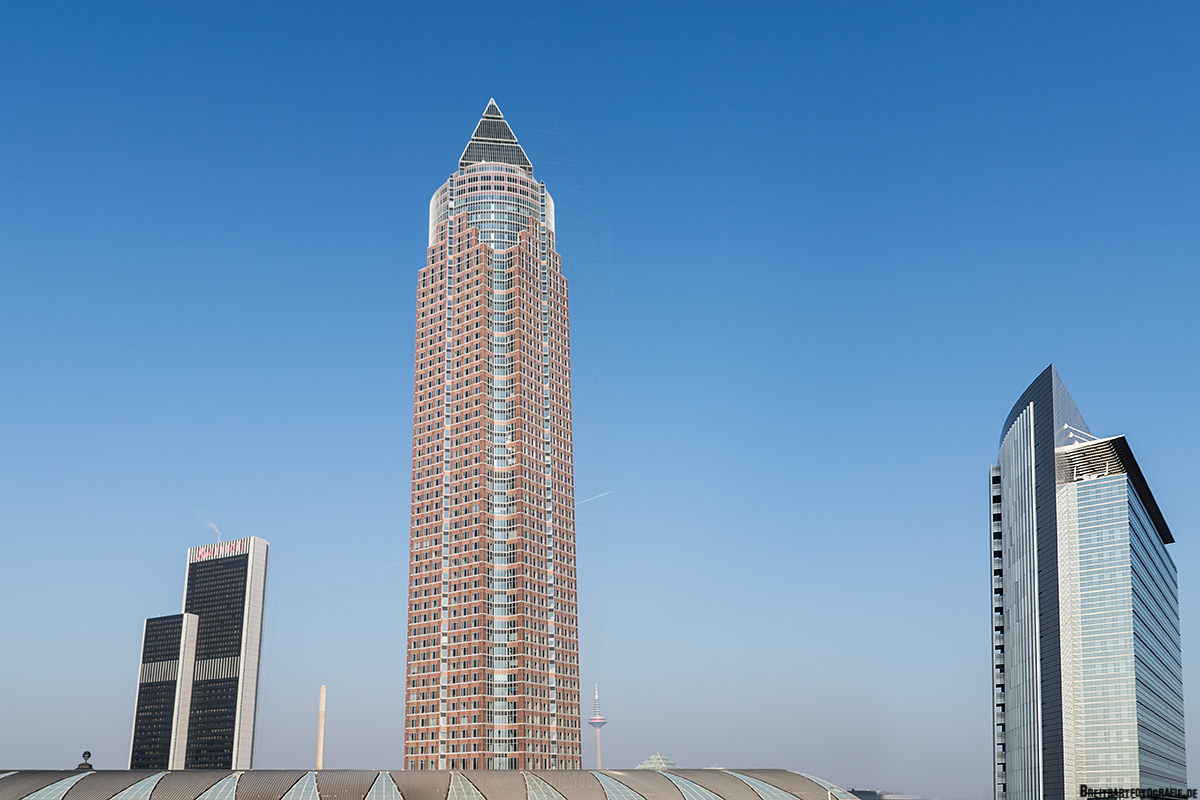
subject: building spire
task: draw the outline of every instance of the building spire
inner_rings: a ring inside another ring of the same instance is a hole
[[[464,169],[471,165],[483,162],[493,162],[513,165],[532,175],[533,168],[525,152],[518,141],[493,98],[489,101],[477,126],[460,159],[459,168]]]
[[[590,722],[598,727],[602,726],[607,721],[603,716],[602,717],[598,691],[598,683],[595,686],[595,696],[594,715]]]

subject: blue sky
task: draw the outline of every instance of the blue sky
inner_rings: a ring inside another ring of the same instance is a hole
[[[179,611],[186,547],[213,540],[210,519],[228,539],[256,533],[273,543],[256,767],[305,767],[313,759],[317,686],[329,685],[327,767],[399,766],[415,271],[423,260],[429,196],[448,176],[489,97],[494,97],[538,166],[536,138],[556,126],[586,181],[551,193],[609,235],[605,246],[561,238],[574,307],[578,498],[612,492],[579,509],[584,683],[602,683],[606,766],[631,766],[658,749],[684,766],[780,766],[839,782],[962,800],[990,796],[987,474],[1009,406],[1048,363],[1055,362],[1094,433],[1127,434],[1178,540],[1189,709],[1200,709],[1196,484],[1200,211],[1200,9],[1188,4],[217,4],[28,4],[0,7],[0,686],[0,763],[23,768],[70,767],[86,747],[101,768],[126,766],[142,618]],[[1200,757],[1193,713],[1191,759]]]

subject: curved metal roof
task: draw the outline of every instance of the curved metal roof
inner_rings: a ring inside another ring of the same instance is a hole
[[[686,800],[681,788],[694,787],[685,794],[707,797],[709,792],[720,800],[757,800],[765,794],[753,786],[772,786],[771,800],[828,800],[827,782],[787,770],[670,769],[665,771],[605,770],[599,772],[584,770],[527,771],[515,770],[433,771],[392,770],[387,772],[403,800],[448,800],[467,795],[488,800],[546,800],[546,785],[565,800]],[[55,797],[61,800],[110,800],[140,784],[149,793],[145,800],[197,800],[223,782],[222,790],[238,800],[284,800],[294,788],[292,799],[304,795],[314,800],[363,800],[383,773],[376,770],[254,770],[237,773],[223,770],[151,771],[15,771],[7,773],[0,769],[0,800],[37,800]],[[846,797],[845,791],[833,786],[835,796]]]

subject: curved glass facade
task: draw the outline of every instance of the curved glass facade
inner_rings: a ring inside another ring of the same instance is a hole
[[[508,250],[519,245],[521,233],[526,230],[532,217],[551,232],[555,229],[553,201],[543,185],[533,178],[533,166],[492,98],[459,160],[459,170],[433,194],[430,204],[428,246],[434,247],[437,226],[466,212],[466,225],[478,229],[480,241],[495,251]]]
[[[507,250],[519,245],[521,233],[527,229],[531,217],[546,225],[550,232],[554,230],[554,203],[546,188],[524,170],[507,164],[485,162],[462,168],[435,192],[431,201],[429,227],[429,246],[434,246],[437,225],[466,211],[466,225],[479,229],[481,242],[498,251]]]
[[[1052,365],[1026,390],[1005,421],[998,461],[990,475],[995,796],[998,800],[1039,800],[1074,796],[1081,784],[1096,790],[1181,790],[1186,788],[1182,671],[1176,568],[1165,547],[1175,541],[1124,437],[1097,438],[1091,433]]]

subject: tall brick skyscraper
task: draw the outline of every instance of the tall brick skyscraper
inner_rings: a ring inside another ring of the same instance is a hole
[[[405,760],[407,769],[581,769],[568,293],[555,243],[554,204],[494,101],[490,101],[452,176],[430,200],[428,261],[417,277],[417,312]]]

